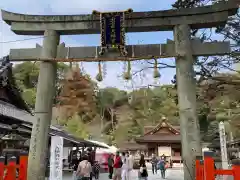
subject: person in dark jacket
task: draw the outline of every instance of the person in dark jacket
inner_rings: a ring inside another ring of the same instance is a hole
[[[113,170],[114,160],[114,156],[112,153],[110,156],[109,154],[108,161],[108,167],[109,175],[109,179],[112,179],[113,175]]]
[[[152,171],[153,175],[155,172],[157,175],[157,166],[158,160],[155,154],[152,154],[151,162],[152,166]]]
[[[100,165],[98,161],[95,161],[94,164],[93,168],[93,172],[95,180],[98,180],[99,178],[100,169]]]
[[[79,151],[78,153],[77,151],[76,156],[74,156],[71,163],[72,163],[73,167],[73,179],[76,180],[77,179],[76,174],[76,173],[78,166],[82,159],[81,157],[81,153]]]
[[[160,168],[162,178],[165,179],[165,175],[166,167],[165,169],[166,162],[165,162],[163,157],[162,157],[159,162],[158,165],[159,163],[159,170]]]
[[[140,166],[139,173],[139,179],[142,180],[147,180],[148,176],[148,174],[147,169],[145,161],[144,156],[142,153],[141,156],[139,163],[139,168]]]

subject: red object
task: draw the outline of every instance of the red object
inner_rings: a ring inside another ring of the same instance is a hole
[[[15,180],[16,178],[16,157],[11,157],[13,158],[10,158],[7,166],[7,170],[6,175],[4,179],[5,180]]]
[[[27,170],[28,158],[27,154],[22,154],[20,157],[19,172],[19,176],[18,180],[26,180],[27,178]]]
[[[114,161],[114,168],[121,168],[120,161],[121,163],[121,157],[120,156],[116,156],[115,160]]]
[[[204,177],[204,168],[203,163],[202,156],[198,156],[196,159],[196,165],[195,163],[196,169],[196,180],[205,180],[203,179]]]
[[[102,153],[96,153],[95,157],[96,161],[98,161],[100,163],[101,171],[106,172],[108,172],[108,159],[111,154],[111,153],[104,152]]]
[[[204,152],[204,161],[202,161],[198,158],[196,158],[196,164],[195,162],[196,168],[196,180],[215,180],[215,176],[218,175],[228,175],[233,176],[233,179],[236,180],[240,180],[240,159],[238,159],[232,160],[232,169],[215,169],[213,156],[213,152]]]
[[[27,180],[27,166],[28,158],[27,154],[22,154],[20,157],[19,164],[16,164],[16,158],[14,157],[10,158],[7,165],[5,165],[5,159],[4,157],[0,157],[0,180]],[[19,172],[18,177],[17,176],[17,172]]]
[[[235,180],[240,180],[240,159],[234,159],[236,160],[232,160],[232,165],[233,163],[232,167],[233,173]]]
[[[213,152],[209,151],[210,152],[204,152],[204,176],[205,178],[203,179],[208,180],[215,180],[215,170],[214,165],[213,154],[214,156]]]
[[[5,158],[1,156],[0,159],[0,180],[3,180],[4,172],[4,166]]]

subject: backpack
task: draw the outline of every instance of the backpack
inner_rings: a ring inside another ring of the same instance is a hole
[[[87,174],[90,172],[88,172],[88,168],[89,162],[87,161],[86,160],[85,164],[81,169],[79,174],[82,178],[83,177]]]

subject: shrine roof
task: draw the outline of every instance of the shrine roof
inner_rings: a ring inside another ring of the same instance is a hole
[[[77,138],[73,135],[61,129],[54,126],[50,126],[50,129],[49,136],[59,136],[63,137],[65,145],[67,144],[71,146],[76,145],[88,147],[94,146],[103,148],[107,148],[106,147],[80,138]],[[21,136],[22,135],[30,139],[31,135],[32,125],[26,124],[20,124],[17,130]],[[7,133],[8,131],[8,133],[12,131],[11,125],[3,123],[0,123],[0,129],[2,133],[1,132],[0,137]]]
[[[163,142],[180,143],[181,141],[181,137],[179,129],[179,126],[173,126],[165,120],[164,120],[159,123],[159,124],[154,127],[155,126],[150,126],[146,127],[147,130],[144,135],[138,138],[136,138],[136,142],[139,143],[156,142]],[[166,130],[162,132],[161,131],[161,130]]]
[[[164,128],[168,128],[170,132],[174,135],[176,134],[180,134],[179,127],[180,126],[173,126],[164,119],[164,120],[161,121],[158,125],[154,126],[150,126],[151,127],[154,127],[149,131],[145,132],[144,136],[148,135],[152,135],[159,131],[160,129]],[[149,127],[149,126],[147,126],[148,129]]]
[[[147,142],[164,142],[179,143],[181,142],[181,136],[179,135],[159,135],[161,136],[157,135],[147,135],[145,136],[141,136],[143,137],[136,138],[136,142],[140,143]]]
[[[34,116],[28,112],[24,110],[20,109],[13,105],[4,101],[0,100],[0,115],[10,118],[9,119],[8,121],[3,120],[5,119],[0,119],[1,122],[8,124],[16,124],[23,123],[32,124],[32,123],[34,120]]]
[[[31,113],[31,111],[27,104],[23,99],[21,96],[20,90],[17,86],[12,71],[12,63],[10,63],[8,57],[4,57],[0,63],[0,88],[4,90],[8,98],[0,98],[1,101],[6,103],[5,105],[9,107],[9,110],[10,109],[8,113],[11,111],[13,114],[14,110],[13,109],[30,113]],[[3,108],[3,106],[0,107]],[[10,106],[12,107],[11,109],[10,107]],[[6,108],[5,111],[7,111]],[[2,113],[2,108],[1,111]]]

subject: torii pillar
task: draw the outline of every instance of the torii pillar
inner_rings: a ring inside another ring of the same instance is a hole
[[[191,30],[189,25],[183,24],[181,25],[176,25],[174,28],[175,50],[177,55],[176,60],[176,74],[179,109],[180,121],[181,136],[182,150],[182,158],[184,165],[184,180],[191,180],[195,178],[195,160],[196,156],[201,155],[200,134],[199,123],[197,118],[196,103],[196,86],[195,75],[193,67],[194,58],[193,56],[191,42]]]
[[[38,80],[36,101],[35,108],[35,114],[36,120],[33,124],[28,161],[28,165],[27,180],[45,180],[45,172],[47,163],[46,162],[46,153],[48,146],[48,140],[47,142],[52,116],[52,110],[53,100],[55,92],[56,71],[57,66],[56,62],[52,61],[46,62],[42,61],[40,65],[40,70]],[[56,31],[52,30],[47,30],[44,32],[43,49],[42,47],[41,58],[56,58],[57,53],[57,49],[59,42],[59,35]]]

